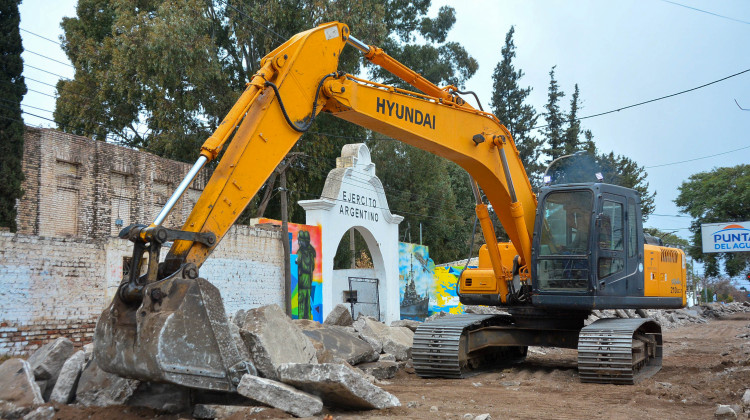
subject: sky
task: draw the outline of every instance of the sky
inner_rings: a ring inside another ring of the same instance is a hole
[[[560,104],[567,110],[574,85],[578,83],[583,106],[580,115],[585,116],[615,109],[703,85],[750,68],[750,3],[746,0],[699,1],[679,0],[680,5],[664,0],[547,0],[459,1],[433,0],[432,17],[443,4],[455,7],[457,21],[447,40],[460,42],[479,63],[479,71],[466,83],[466,88],[476,92],[485,107],[489,107],[492,90],[492,74],[509,28],[515,26],[516,68],[525,71],[520,85],[533,87],[529,102],[541,113],[546,102],[550,68],[556,66],[556,78],[566,97]],[[680,186],[691,174],[750,162],[750,111],[742,111],[735,102],[750,110],[750,76],[749,72],[701,89],[660,101],[583,121],[583,129],[591,129],[599,150],[627,156],[647,168],[649,187],[657,192],[655,214],[644,224],[688,238],[690,217],[679,217],[679,210],[673,202]],[[54,96],[54,85],[59,77],[44,71],[71,78],[74,72],[59,45],[23,31],[26,84],[30,90],[24,99],[24,119],[28,124],[53,127],[55,123],[29,115],[34,114],[51,119],[55,98],[31,91],[36,90]],[[21,28],[56,41],[62,32],[59,25],[63,16],[75,16],[75,0],[24,0],[21,6]],[[55,62],[33,53],[41,54],[64,63]]]

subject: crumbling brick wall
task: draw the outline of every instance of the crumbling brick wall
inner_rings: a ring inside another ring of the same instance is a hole
[[[159,157],[152,154],[55,130],[26,127],[23,168],[26,179],[23,184],[25,194],[19,202],[18,217],[18,233],[42,236],[64,236],[95,239],[115,237],[120,228],[116,225],[119,219],[123,227],[133,223],[150,223],[192,165]],[[209,171],[203,169],[165,222],[166,227],[181,227],[210,176]]]
[[[68,336],[79,346],[91,341],[96,320],[113,297],[122,278],[123,261],[132,254],[132,243],[116,237],[119,229],[115,224],[118,218],[127,226],[131,223],[150,223],[175,187],[188,171],[190,165],[157,157],[151,154],[52,130],[27,127],[24,153],[25,195],[19,202],[17,235],[0,231],[0,355],[24,354],[59,336]],[[228,314],[244,309],[275,303],[283,306],[283,254],[280,231],[234,225],[200,270],[200,275],[211,281],[220,289]],[[210,175],[202,172],[178,204],[165,225],[179,228],[187,217]]]

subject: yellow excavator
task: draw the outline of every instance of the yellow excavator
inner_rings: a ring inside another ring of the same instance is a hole
[[[529,345],[576,348],[581,381],[631,384],[660,370],[662,355],[661,327],[651,318],[600,319],[584,327],[584,320],[596,309],[680,308],[686,304],[685,258],[682,251],[645,243],[638,196],[633,190],[603,183],[581,183],[543,187],[537,200],[509,131],[493,114],[470,107],[454,86],[439,87],[378,49],[352,37],[346,24],[332,21],[294,36],[262,59],[260,68],[214,134],[203,144],[196,162],[151,225],[130,225],[119,234],[135,243],[131,265],[110,306],[101,315],[95,331],[95,356],[102,369],[126,377],[221,391],[234,392],[241,376],[255,369],[232,332],[218,288],[199,276],[199,269],[262,185],[321,111],[454,161],[470,174],[478,218],[486,244],[480,248],[478,267],[463,270],[457,284],[461,303],[498,306],[508,311],[501,315],[457,314],[421,324],[414,337],[413,362],[419,376],[459,377],[487,363],[524,358]],[[419,92],[398,89],[338,71],[338,58],[347,44],[361,51],[365,58],[407,82]],[[223,152],[211,178],[181,230],[164,228],[163,222],[201,168]],[[499,244],[483,196],[490,202],[511,242]],[[163,262],[158,261],[162,244],[173,242]]]

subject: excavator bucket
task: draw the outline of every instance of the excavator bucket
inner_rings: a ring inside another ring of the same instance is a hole
[[[189,387],[210,390],[234,392],[241,376],[246,373],[255,373],[254,367],[244,351],[240,351],[238,334],[232,334],[219,290],[205,279],[197,277],[197,271],[194,266],[186,266],[168,278],[145,285],[140,306],[126,304],[117,296],[102,314],[97,324],[94,337],[94,350],[96,361],[103,370],[125,377],[147,381],[166,382]]]

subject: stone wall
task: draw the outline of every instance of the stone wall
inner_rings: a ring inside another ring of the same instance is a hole
[[[132,254],[132,244],[117,237],[119,218],[124,226],[134,223],[150,223],[191,165],[165,159],[146,153],[53,130],[27,127],[24,155],[25,195],[19,202],[18,233],[0,232],[0,355],[24,354],[59,336],[68,336],[77,346],[91,341],[96,320],[111,300],[122,278],[123,261]],[[200,270],[200,275],[213,283],[220,289],[228,315],[241,308],[251,308],[274,303],[283,306],[283,251],[278,230],[234,225]],[[179,228],[188,215],[210,175],[202,172],[178,204],[165,225]]]

